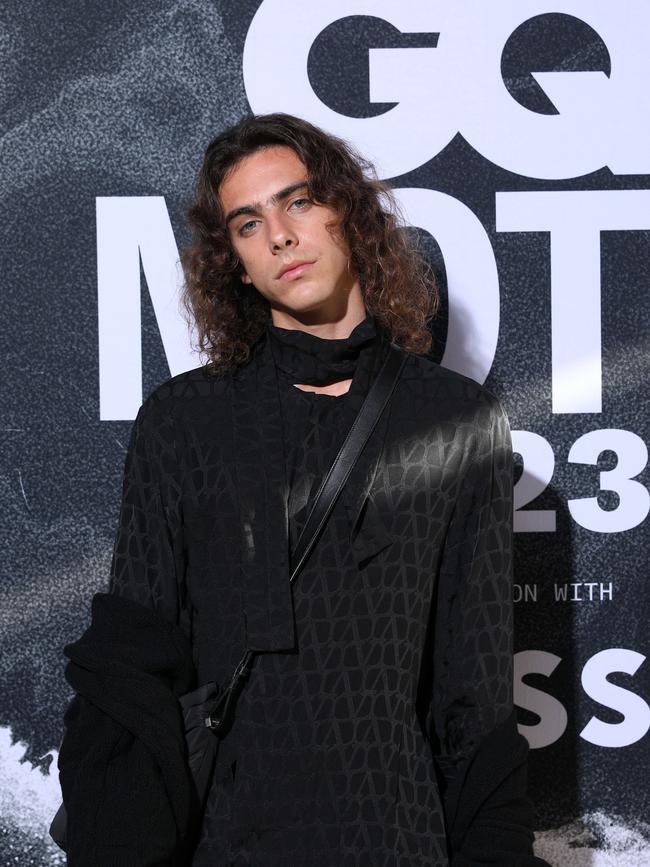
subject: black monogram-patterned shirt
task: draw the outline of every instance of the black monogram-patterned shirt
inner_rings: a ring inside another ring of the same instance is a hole
[[[398,799],[387,783],[399,757],[398,720],[392,716],[394,655],[399,652],[400,600],[359,570],[351,551],[345,513],[336,507],[323,534],[292,588],[298,641],[294,652],[261,654],[237,705],[237,720],[227,739],[232,759],[232,777],[216,784],[204,824],[204,835],[193,862],[196,867],[235,865],[262,867],[323,867],[391,864],[396,843]],[[333,341],[270,326],[269,333],[278,367],[288,490],[289,531],[292,550],[303,527],[311,501],[345,436],[341,409],[349,393],[337,396],[299,390],[294,383],[323,381],[327,376],[352,375],[360,358],[365,372],[375,347],[375,326],[370,316],[344,341]],[[404,863],[441,867],[448,865],[443,815],[435,780],[422,781],[422,838],[410,852],[404,851]],[[355,376],[351,388],[364,388],[364,376]]]
[[[512,459],[507,419],[498,401],[481,386],[416,355],[409,355],[390,403],[293,587],[289,586],[286,547],[294,547],[313,497],[378,369],[386,339],[369,315],[341,342],[268,326],[247,365],[231,377],[214,377],[200,368],[169,380],[146,401],[135,423],[126,463],[124,493],[109,590],[146,606],[190,636],[198,683],[227,681],[245,645],[259,652],[239,700],[233,727],[221,744],[192,867],[339,867],[480,867],[544,867],[533,853],[532,808],[526,794],[526,742],[517,729],[512,693],[511,524],[512,512]],[[322,383],[352,376],[350,391],[338,397],[301,391],[295,383]],[[91,744],[93,727],[80,724],[70,735]]]
[[[323,534],[293,587],[297,643],[293,652],[261,654],[238,704],[236,724],[227,738],[231,772],[215,784],[204,823],[203,838],[195,856],[195,867],[234,865],[316,867],[388,865],[447,867],[449,860],[443,807],[437,780],[430,773],[430,747],[422,738],[412,746],[423,754],[414,756],[410,767],[400,767],[403,731],[396,707],[396,666],[405,644],[407,599],[382,584],[378,569],[364,569],[352,555],[346,514],[336,507]],[[317,487],[333,460],[346,434],[342,410],[350,392],[338,397],[299,390],[294,383],[317,383],[354,374],[351,390],[365,389],[368,364],[376,347],[374,320],[368,316],[345,341],[324,340],[305,332],[268,327],[279,375],[291,548],[295,546]],[[416,829],[408,838],[400,833],[400,808],[415,811],[409,823]],[[415,789],[415,807],[400,804],[400,784]],[[445,653],[444,641],[437,648],[434,634],[431,654]],[[404,525],[405,544],[414,528]]]

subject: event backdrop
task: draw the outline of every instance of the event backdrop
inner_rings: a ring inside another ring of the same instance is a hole
[[[46,833],[59,799],[56,759],[70,690],[64,679],[62,648],[87,626],[92,593],[106,589],[127,439],[140,400],[165,378],[199,364],[178,307],[178,251],[188,238],[184,216],[203,151],[211,137],[246,113],[280,110],[304,116],[355,143],[397,191],[406,222],[421,239],[438,273],[444,303],[435,327],[435,358],[488,384],[509,412],[518,464],[516,488],[516,694],[521,730],[530,742],[530,790],[538,811],[536,850],[555,865],[650,865],[648,598],[648,410],[650,295],[650,6],[643,0],[320,0],[141,0],[137,3],[25,0],[6,4],[0,29],[2,222],[4,296],[2,426],[2,606],[0,610],[0,864],[45,866],[64,863]]]

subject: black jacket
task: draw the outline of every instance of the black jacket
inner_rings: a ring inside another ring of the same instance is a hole
[[[180,628],[160,618],[153,609],[113,594],[97,593],[92,600],[92,622],[78,641],[63,648],[69,659],[64,675],[77,694],[65,713],[66,732],[59,754],[60,781],[67,815],[65,846],[70,867],[133,867],[137,865],[173,865],[186,863],[196,827],[196,796],[187,765],[185,740],[178,697],[194,687],[195,674],[189,642]]]
[[[401,840],[426,840],[426,826],[437,797],[442,804],[453,867],[486,864],[526,867],[545,863],[532,854],[533,811],[525,792],[527,742],[517,731],[512,698],[511,519],[512,471],[508,422],[497,400],[480,386],[421,357],[410,354],[392,399],[342,494],[339,513],[347,517],[350,547],[358,567],[395,600],[409,598],[409,618],[393,613],[396,624],[391,714],[398,714],[392,789],[400,794]],[[212,377],[203,368],[178,376],[156,390],[142,407],[134,425],[126,463],[123,501],[111,573],[111,593],[142,605],[187,636],[198,683],[226,680],[245,648],[276,653],[292,649],[296,642],[287,545],[287,508],[275,371],[266,341],[257,343],[251,362],[230,375]],[[108,745],[92,769],[95,780],[82,782],[98,736],[96,723],[84,723],[83,714],[70,717],[60,759],[63,793],[104,787],[100,805],[119,797],[119,789],[135,785],[128,766],[141,738],[138,730],[126,746],[122,722],[104,723]],[[74,797],[67,807],[80,852],[91,840],[96,852],[108,844],[104,807],[76,815]],[[170,853],[187,832],[189,806],[164,805],[164,796],[150,823],[167,829],[166,851]],[[101,711],[92,677],[85,684],[69,670],[74,688],[83,694],[88,715]],[[411,786],[408,772],[428,765],[429,778],[436,781],[422,802],[422,786]],[[357,393],[346,404],[350,423],[364,395]],[[162,786],[152,767],[163,758],[147,756],[153,762],[148,784]],[[124,773],[113,779],[109,773],[118,756]],[[112,860],[76,861],[72,850],[69,863],[118,864]],[[132,864],[155,864],[134,852]],[[171,841],[169,815],[174,815],[176,842]],[[133,654],[130,662],[138,669],[141,661]],[[421,863],[406,856],[399,864]],[[381,637],[369,639],[385,644],[387,631]]]

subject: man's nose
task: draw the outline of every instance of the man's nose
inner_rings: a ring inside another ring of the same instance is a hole
[[[276,251],[297,245],[297,237],[295,232],[288,221],[280,216],[276,216],[267,220],[269,232],[269,242],[272,250]]]

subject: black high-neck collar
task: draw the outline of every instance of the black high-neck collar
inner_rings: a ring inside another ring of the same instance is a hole
[[[267,324],[267,332],[276,366],[296,383],[320,386],[353,376],[361,351],[376,344],[378,334],[374,317],[370,314],[354,328],[348,337],[339,339],[322,338],[300,329],[286,329],[273,325],[271,319]]]

